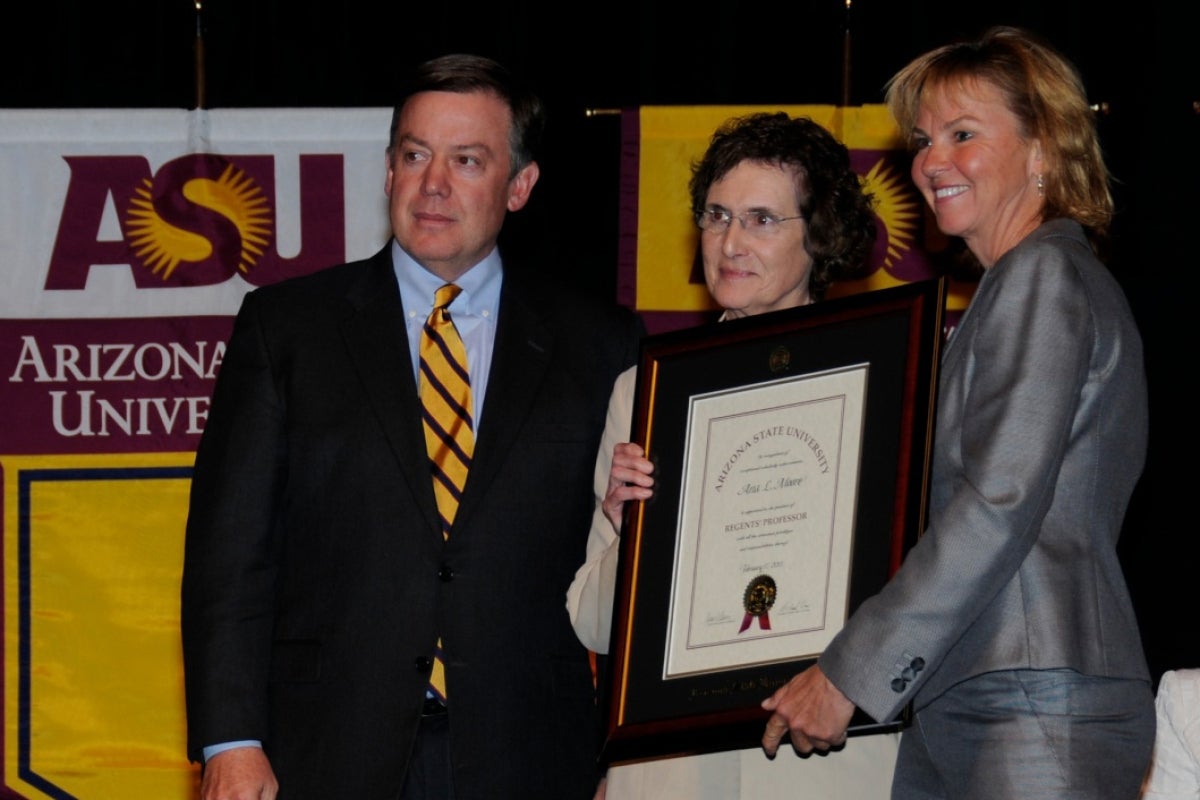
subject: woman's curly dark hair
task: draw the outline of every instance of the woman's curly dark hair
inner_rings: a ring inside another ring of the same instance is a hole
[[[807,225],[805,248],[813,260],[808,293],[815,299],[820,299],[832,281],[860,275],[876,238],[876,223],[871,196],[864,191],[861,179],[850,167],[849,150],[824,128],[807,117],[793,118],[783,112],[761,112],[727,120],[713,135],[706,153],[693,167],[689,185],[693,214],[704,211],[709,188],[743,161],[764,163],[790,170],[795,175],[798,208]]]

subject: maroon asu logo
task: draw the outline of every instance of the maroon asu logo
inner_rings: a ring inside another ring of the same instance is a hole
[[[264,285],[345,260],[345,246],[343,157],[339,154],[300,155],[299,164],[301,247],[296,255],[283,259],[276,248],[275,159],[272,155],[225,156],[213,154],[191,154],[169,161],[154,174],[143,156],[64,156],[71,173],[45,285],[45,289],[85,289],[89,270],[95,265],[129,265],[137,288],[213,285],[238,274],[253,285]],[[122,236],[121,240],[100,240],[102,218],[108,202],[117,210]]]

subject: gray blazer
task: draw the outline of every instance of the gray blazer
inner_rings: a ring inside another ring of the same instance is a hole
[[[1098,676],[1149,679],[1134,611],[1115,550],[1127,503],[1143,468],[1147,445],[1147,398],[1140,337],[1120,286],[1090,250],[1080,225],[1070,220],[1048,221],[987,270],[944,353],[941,367],[928,527],[895,576],[880,593],[863,604],[819,659],[824,673],[857,705],[880,722],[894,718],[909,700],[918,711],[956,683],[998,669],[1067,668]]]

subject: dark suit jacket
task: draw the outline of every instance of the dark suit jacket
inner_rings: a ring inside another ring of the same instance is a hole
[[[820,658],[823,672],[854,702],[879,721],[892,719],[910,699],[917,711],[959,681],[994,670],[1065,668],[1096,676],[1149,680],[1135,615],[1116,551],[1126,506],[1144,465],[1147,445],[1147,395],[1140,337],[1120,286],[1093,255],[1079,225],[1066,219],[1046,222],[986,272],[942,357],[928,528],[886,589],[860,607]]]
[[[197,760],[204,745],[247,738],[261,739],[281,784],[281,799],[397,796],[421,712],[435,640],[441,635],[447,656],[452,756],[458,798],[589,798],[595,785],[596,709],[588,657],[571,628],[562,600],[583,553],[592,510],[591,475],[613,380],[636,359],[642,322],[629,310],[521,286],[508,274],[503,285],[491,375],[466,491],[448,542],[440,532],[398,289],[387,247],[373,258],[256,290],[245,297],[221,369],[195,468],[186,543],[182,613],[190,756]]]

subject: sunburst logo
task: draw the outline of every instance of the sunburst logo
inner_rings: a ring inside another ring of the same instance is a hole
[[[244,275],[252,269],[268,243],[273,219],[264,192],[246,173],[228,160],[206,154],[200,163],[206,175],[186,178],[179,186],[172,170],[163,170],[152,180],[147,178],[135,192],[126,216],[127,241],[135,256],[154,274],[167,282],[181,265],[198,264],[227,249],[231,261],[236,260],[236,270]],[[218,215],[225,225],[204,224],[200,208]],[[230,238],[229,223],[236,231],[238,245],[220,240]],[[196,232],[197,228],[214,232],[212,236]]]
[[[882,266],[888,273],[913,246],[917,223],[920,218],[919,204],[906,180],[895,172],[885,159],[879,159],[863,178],[864,188],[874,197],[876,214],[884,225],[887,237]]]

